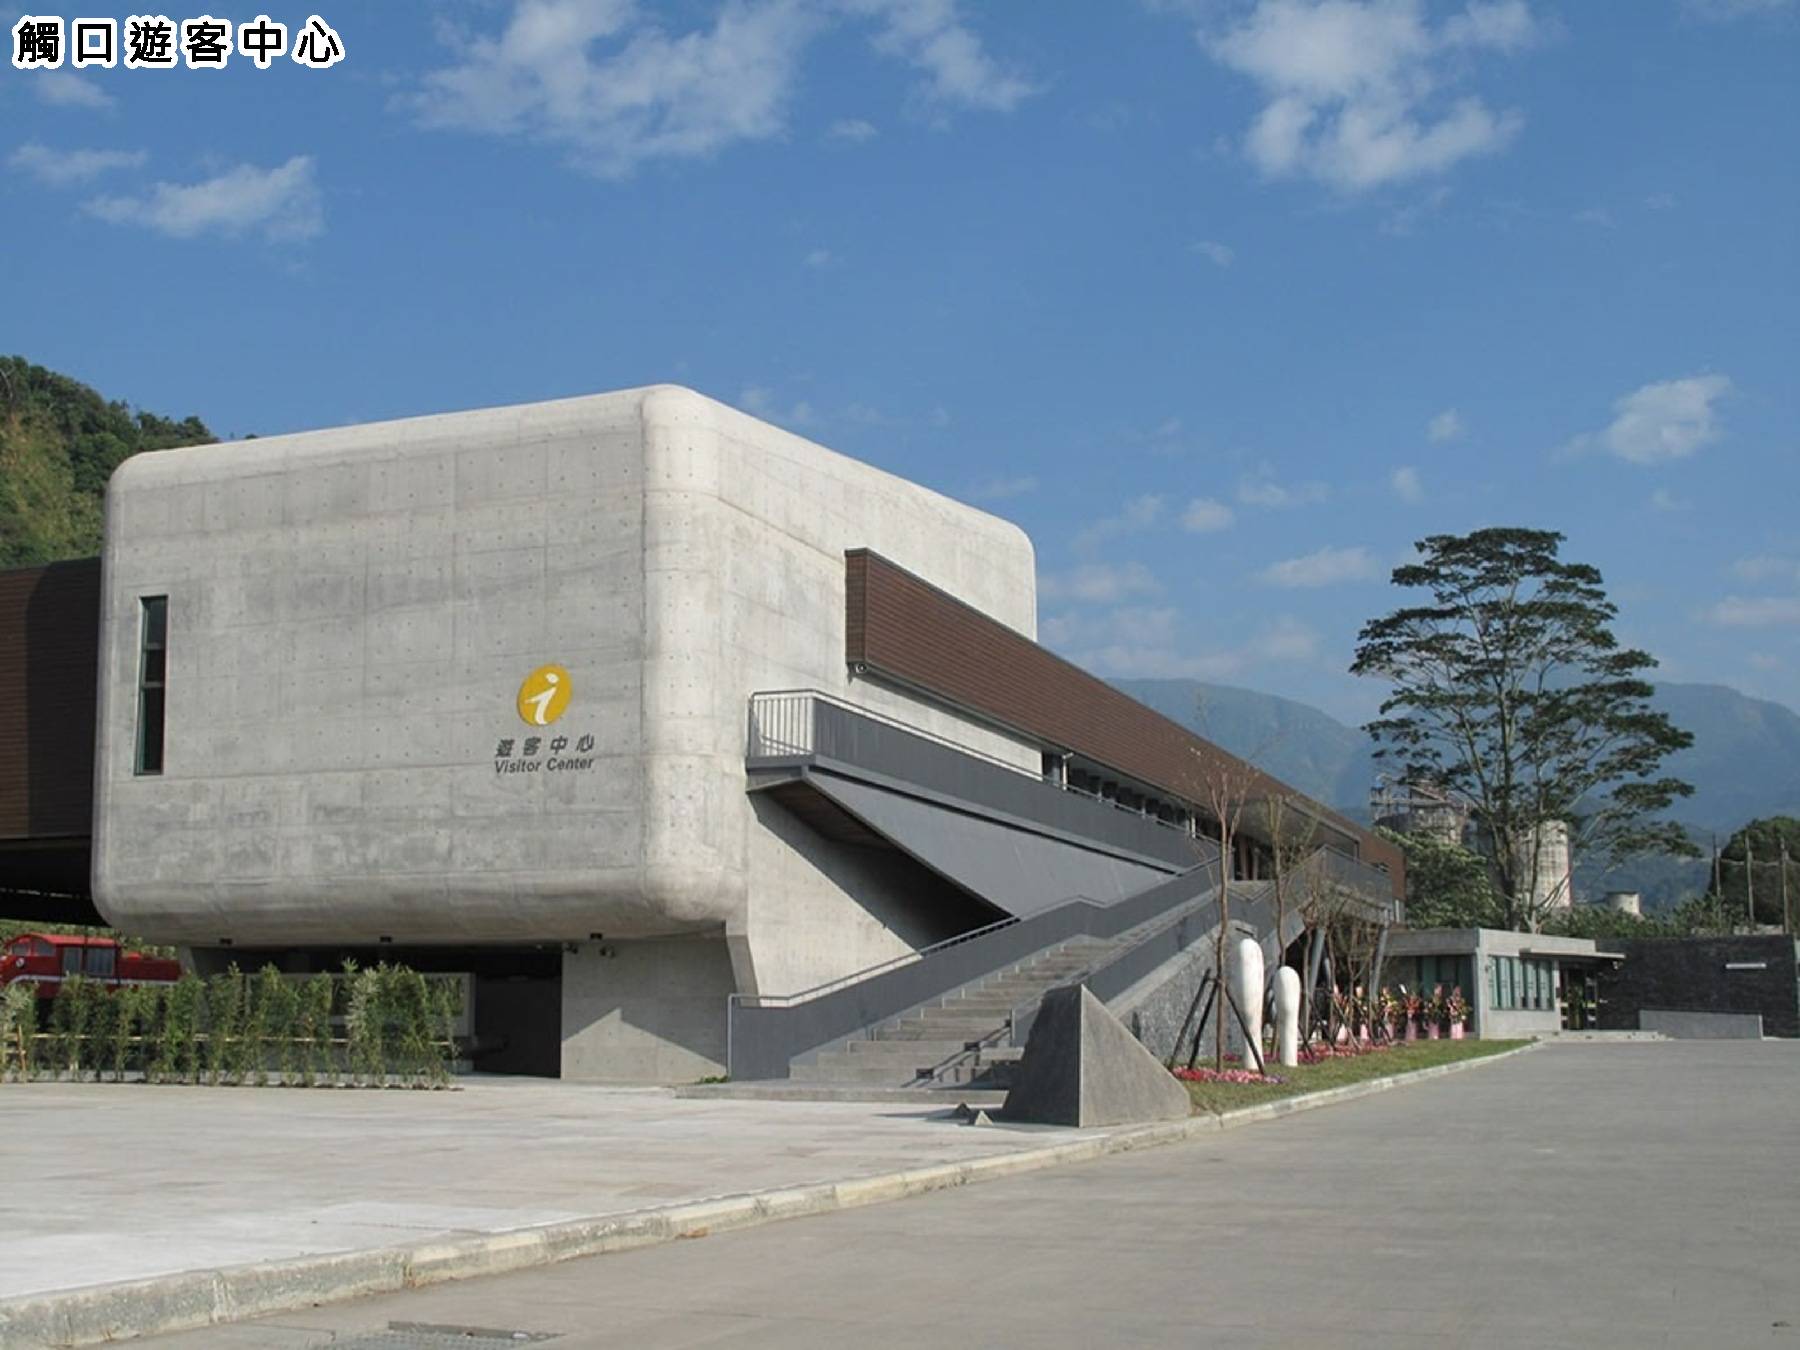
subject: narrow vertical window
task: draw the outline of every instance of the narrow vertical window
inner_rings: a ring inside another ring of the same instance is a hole
[[[141,644],[138,688],[138,721],[135,772],[141,775],[162,774],[164,753],[166,655],[167,637],[167,596],[142,598],[140,620]]]

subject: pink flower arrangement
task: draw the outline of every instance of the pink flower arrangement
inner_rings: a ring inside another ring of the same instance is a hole
[[[1215,1070],[1204,1068],[1186,1069],[1182,1068],[1173,1071],[1174,1077],[1183,1082],[1250,1084],[1268,1083],[1279,1084],[1285,1081],[1276,1076],[1258,1074],[1252,1070],[1240,1069]]]
[[[1342,1044],[1332,1045],[1321,1042],[1304,1048],[1297,1053],[1301,1064],[1313,1064],[1336,1058],[1352,1058],[1385,1050],[1388,1045],[1370,1043],[1356,1044],[1347,1042]]]

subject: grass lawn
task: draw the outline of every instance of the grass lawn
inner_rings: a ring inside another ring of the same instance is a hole
[[[1367,1080],[1411,1072],[1443,1064],[1489,1056],[1526,1044],[1519,1040],[1428,1040],[1401,1044],[1352,1057],[1332,1058],[1317,1064],[1287,1068],[1271,1064],[1271,1073],[1283,1081],[1239,1084],[1222,1082],[1185,1082],[1196,1112],[1217,1114],[1278,1099],[1317,1092]],[[1208,1067],[1209,1061],[1202,1061],[1198,1067]]]

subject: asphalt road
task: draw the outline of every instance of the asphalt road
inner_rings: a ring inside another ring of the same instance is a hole
[[[152,1347],[311,1347],[353,1340],[404,1323],[555,1335],[545,1350],[581,1347],[1116,1347],[1677,1347],[1800,1346],[1800,1043],[1684,1043],[1551,1046],[1494,1066],[1195,1142],[887,1205],[143,1342]]]

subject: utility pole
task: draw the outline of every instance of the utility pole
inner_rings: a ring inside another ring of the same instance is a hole
[[[1712,891],[1718,908],[1717,913],[1722,920],[1725,913],[1725,898],[1722,883],[1721,858],[1716,833],[1712,834],[1712,860],[1713,882]]]
[[[1793,930],[1789,900],[1788,877],[1788,854],[1785,836],[1780,842],[1780,889],[1782,912],[1783,933],[1792,936]]]
[[[1746,829],[1745,836],[1747,903],[1747,932],[1755,934],[1756,926],[1754,895],[1754,860],[1750,834]]]

